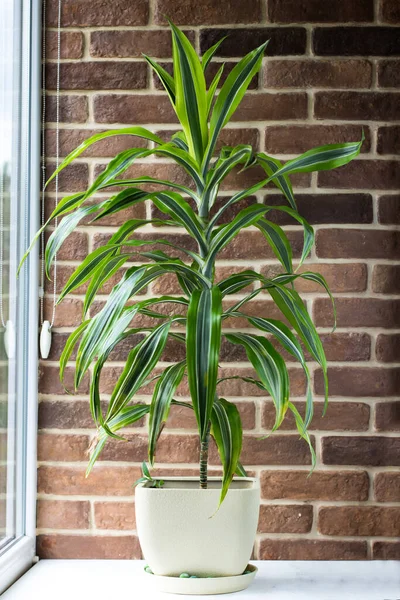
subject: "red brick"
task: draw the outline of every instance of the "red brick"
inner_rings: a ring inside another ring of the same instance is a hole
[[[260,514],[258,526],[259,533],[308,533],[311,529],[313,518],[313,510],[312,506],[294,505],[266,505],[262,504],[260,507]]]
[[[124,502],[94,502],[94,508],[95,524],[97,529],[122,530],[133,530],[136,528],[135,511],[135,507],[133,502]]]
[[[400,362],[400,334],[380,334],[377,336],[376,347],[376,356],[379,361],[384,362]]]
[[[399,55],[400,51],[400,46],[397,29],[392,27],[376,26],[363,27],[357,26],[351,26],[341,27],[336,26],[332,27],[315,27],[313,34],[313,43],[314,53],[318,55],[329,56],[384,56]]]
[[[393,542],[377,541],[373,543],[372,551],[373,549],[373,559],[380,560],[400,560],[400,542]]]
[[[377,149],[378,154],[398,154],[400,151],[400,126],[386,126],[378,128]]]
[[[372,298],[337,298],[335,302],[337,313],[337,323],[339,327],[376,327],[389,328],[398,327],[400,323],[400,300],[388,300]],[[319,298],[314,301],[314,315],[315,323],[319,326],[329,327],[332,323],[332,312],[330,299]]]
[[[400,115],[399,102],[399,94],[395,92],[363,92],[335,91],[333,92],[317,92],[315,95],[315,115],[317,119],[354,120],[389,121],[398,120]]]
[[[228,36],[221,45],[217,52],[217,56],[230,57],[241,57],[270,39],[266,52],[267,57],[283,55],[283,56],[304,54],[306,49],[306,32],[304,28],[295,26],[296,27],[283,27],[275,28],[269,27],[235,28],[234,30],[227,28],[215,28],[209,29],[205,28],[200,31],[200,46],[202,54],[219,40],[226,36]]]
[[[324,402],[314,402],[314,416],[309,428],[310,431],[364,431],[368,430],[369,424],[370,410],[368,404],[349,402],[330,402],[325,417],[323,413]],[[275,421],[275,409],[272,402],[264,402],[262,405],[262,426],[268,430],[272,429]],[[288,413],[279,429],[297,431],[295,420],[291,412]],[[303,416],[305,412],[305,402],[295,402],[296,407]]]
[[[391,160],[386,161],[382,160],[356,160],[341,168],[332,171],[318,172],[318,186],[332,188],[362,188],[373,189],[398,190],[400,183],[400,173],[397,161]]]
[[[197,430],[197,425],[194,413],[193,411],[185,407],[177,406],[172,406],[170,412],[166,425],[166,429],[174,429]],[[235,405],[237,406],[241,417],[243,429],[248,430],[254,429],[255,425],[255,405],[253,401],[235,401]]]
[[[88,147],[82,156],[87,157],[113,157],[117,154],[127,149],[134,147],[146,147],[148,142],[135,136],[125,135],[116,135],[111,137],[101,140]],[[62,158],[74,150],[84,141],[90,137],[104,131],[100,129],[60,129],[59,133],[60,155]],[[56,148],[56,129],[46,129],[46,152],[47,156],[55,156]]]
[[[39,499],[37,505],[37,527],[41,529],[89,529],[90,504],[88,501],[72,501]]]
[[[210,25],[241,23],[251,23],[258,22],[262,19],[261,4],[261,0],[248,0],[245,5],[241,0],[231,0],[228,11],[225,5],[217,3],[212,0],[203,0],[200,11],[198,4],[195,0],[187,0],[183,3],[176,2],[175,0],[157,0],[154,18],[156,24],[163,25],[167,25],[166,15],[177,25]]]
[[[316,251],[319,258],[356,258],[395,259],[400,257],[400,237],[397,231],[361,229],[320,229],[316,235]]]
[[[299,213],[311,224],[362,223],[371,223],[373,218],[372,203],[372,197],[368,194],[333,194],[322,193],[318,194],[296,194],[296,200]],[[280,225],[291,225],[295,224],[294,219],[286,213],[274,210],[267,214],[268,219]],[[274,194],[265,196],[265,204],[273,206],[285,206],[286,202],[282,197]]]
[[[199,443],[197,434],[178,434],[166,433],[160,437],[157,445],[156,458],[157,462],[164,463],[197,463],[199,458]],[[147,459],[148,445],[147,436],[135,434],[125,436],[127,441],[114,441],[106,446],[100,456],[99,460],[116,461],[142,462]]]
[[[57,267],[56,292],[60,293],[64,287],[70,277],[75,271],[76,267],[58,264]],[[45,279],[45,292],[51,294],[53,290],[54,284],[53,280]],[[88,284],[86,283],[74,290],[74,295],[84,294],[86,292]]]
[[[221,183],[221,190],[233,190],[247,188],[265,179],[265,172],[261,167],[257,166],[247,170],[242,171],[238,166],[230,172],[228,176]],[[308,173],[300,173],[294,175],[292,179],[293,187],[310,187],[310,177]],[[268,187],[274,188],[273,184],[269,184]]]
[[[319,512],[318,519],[318,527],[320,532],[325,535],[366,536],[378,536],[395,537],[400,535],[400,508],[390,507],[367,506],[361,507],[345,506],[347,507],[322,507]]]
[[[300,539],[286,540],[272,539],[263,539],[260,544],[259,559],[264,560],[365,560],[367,557],[367,542],[363,541],[342,541],[322,540]]]
[[[62,62],[60,69],[60,88],[63,90],[108,90],[121,89],[126,90],[147,88],[147,65],[143,62],[95,61],[97,62],[81,61],[83,62]],[[48,89],[52,90],[56,89],[56,63],[47,64],[46,70],[47,78],[46,84]]]
[[[39,388],[42,394],[55,394],[59,395],[66,394],[66,391],[60,382],[59,373],[59,367],[43,364],[40,365],[39,372]],[[74,369],[71,367],[66,367],[64,379],[64,384],[69,390],[73,390],[74,386]],[[79,388],[80,393],[84,394],[89,392],[89,376],[86,374]]]
[[[60,41],[60,57],[63,59],[79,59],[83,57],[84,45],[84,40],[82,32],[76,31],[62,31]],[[58,36],[56,31],[46,31],[46,55],[47,59],[57,59],[58,54],[57,50],[58,42]]]
[[[400,60],[392,60],[390,61],[380,61],[378,64],[378,85],[384,88],[391,88],[400,87],[400,77],[399,73],[400,67]]]
[[[75,434],[44,433],[42,432],[38,434],[38,461],[62,461],[66,462],[79,461],[84,461],[88,459],[88,455],[90,440],[89,435]]]
[[[296,154],[306,152],[311,148],[328,144],[334,144],[346,142],[353,142],[361,139],[362,128],[357,125],[350,125],[346,123],[342,125],[275,125],[267,126],[265,133],[265,148],[267,152],[283,154]],[[364,127],[365,140],[360,151],[367,152],[370,150],[370,133],[369,129]]]
[[[75,298],[65,298],[57,307],[55,315],[54,327],[74,327],[78,325],[82,322],[82,310],[83,306],[82,301]],[[53,298],[48,296],[49,297],[45,297],[44,306],[44,313],[46,317],[52,316],[53,306]]]
[[[388,195],[386,196],[381,196],[378,201],[378,219],[380,223],[385,224],[400,224],[400,196],[396,195]]]
[[[381,0],[380,5],[380,15],[383,21],[396,24],[400,23],[400,8],[398,4],[397,0]]]
[[[400,438],[394,438],[379,436],[360,436],[358,437],[333,436],[322,438],[322,459],[324,464],[331,465],[393,466],[400,466]]]
[[[124,466],[105,466],[97,463],[87,479],[85,475],[86,466],[64,466],[60,465],[56,466],[40,465],[38,471],[38,494],[54,494],[68,496],[80,495],[89,496],[132,496],[134,493],[133,483],[142,475],[139,467]]]
[[[263,236],[259,231],[242,231],[219,253],[218,259],[241,260],[251,261],[251,259],[276,258],[269,245]],[[300,257],[303,243],[303,234],[299,231],[288,231],[287,234],[295,257]]]
[[[263,498],[268,499],[319,500],[344,501],[364,501],[368,499],[369,489],[369,478],[367,472],[355,471],[314,471],[310,477],[307,470],[303,471],[289,470],[291,471],[261,471],[261,489]]]
[[[283,435],[276,434],[261,440],[259,436],[244,436],[241,460],[244,465],[309,465],[311,461],[308,445],[296,435]],[[212,457],[211,462],[215,465],[215,461]]]
[[[400,502],[400,472],[385,472],[375,474],[374,487],[375,499],[379,502]]]
[[[372,65],[369,61],[357,59],[330,60],[324,61],[320,59],[312,60],[303,60],[281,60],[267,61],[264,68],[264,87],[271,88],[285,88],[289,87],[302,88],[314,87],[319,88],[371,88],[372,76]]]
[[[400,402],[398,401],[391,402],[385,401],[387,402],[377,403],[375,410],[375,426],[378,431],[400,431]]]
[[[343,361],[347,362],[356,361],[364,361],[369,359],[371,354],[371,340],[368,334],[353,332],[349,333],[319,334],[324,348],[326,356],[329,361]]]
[[[141,552],[139,542],[135,536],[106,536],[62,535],[50,534],[48,535],[39,535],[37,539],[37,553],[40,559],[141,559]]]
[[[400,266],[396,265],[375,265],[373,271],[372,288],[374,292],[381,293],[396,294],[400,293]]]
[[[130,95],[106,94],[108,95],[96,95],[93,100],[94,104],[94,117],[96,122],[101,123],[133,123],[138,124],[153,123],[175,123],[177,119],[169,100],[166,94]]]
[[[299,273],[311,271],[322,275],[327,281],[331,292],[336,293],[365,291],[367,283],[367,265],[360,263],[338,263],[308,263],[297,269]],[[295,283],[296,290],[302,293],[324,293],[322,287],[318,284],[306,279],[298,278]],[[277,265],[267,265],[260,271],[267,277],[273,277],[282,272],[282,267]]]
[[[287,120],[298,119],[307,117],[307,97],[305,93],[296,92],[275,94],[264,92],[249,92],[243,99],[235,113],[233,114],[232,121],[254,121],[277,120]]]
[[[372,0],[362,0],[355,3],[351,2],[343,3],[337,0],[327,3],[323,0],[310,0],[304,3],[300,2],[284,0],[270,0],[268,4],[268,17],[273,22],[354,22],[368,22],[373,21],[374,13]]]
[[[328,369],[329,383],[329,391],[331,396],[345,396],[358,397],[362,396],[371,397],[396,396],[398,393],[398,388],[400,376],[400,368],[357,367],[332,367]],[[321,371],[315,372],[315,385],[316,393],[322,395],[324,392],[323,380]]]
[[[59,173],[58,180],[58,188],[60,192],[64,192],[73,193],[82,191],[88,187],[88,165],[84,163],[75,163],[70,165]],[[46,176],[50,177],[55,169],[55,164],[49,163],[46,170]],[[55,179],[48,186],[47,191],[51,192],[55,191]]]
[[[59,104],[60,114],[60,123],[85,123],[88,118],[88,100],[86,96],[78,95],[61,95]],[[52,122],[56,122],[56,95],[46,95],[46,119],[47,123]]]
[[[115,0],[112,4],[106,3],[101,0],[92,0],[88,2],[85,0],[65,0],[62,6],[62,14],[61,27],[102,27],[146,25],[148,22],[149,11],[148,0]],[[58,11],[58,4],[55,0],[51,0],[48,8],[47,17],[47,25],[53,27],[57,27]]]
[[[105,58],[126,58],[131,57],[138,58],[142,58],[142,53],[155,57],[170,57],[172,54],[171,32],[167,30],[106,30],[104,31],[95,31],[91,32],[90,41],[90,52],[91,56]],[[192,32],[185,31],[186,36]]]

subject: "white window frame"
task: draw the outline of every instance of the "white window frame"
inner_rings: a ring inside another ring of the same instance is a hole
[[[16,430],[18,439],[16,447],[16,508],[15,512],[17,530],[15,539],[4,546],[0,551],[0,594],[35,563],[36,538],[37,438],[38,372],[38,312],[39,264],[38,251],[33,251],[15,285],[18,299],[17,318],[19,324],[16,343],[17,351],[16,363],[18,367],[19,375],[16,386],[17,418]],[[22,228],[17,251],[21,258],[30,240],[39,227],[40,168],[41,62],[41,0],[21,0],[22,11],[21,86],[20,94],[21,122],[20,180],[28,183],[21,188],[18,226]]]

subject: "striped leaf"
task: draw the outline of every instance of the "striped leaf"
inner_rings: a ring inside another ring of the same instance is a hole
[[[281,227],[263,218],[255,224],[267,240],[271,248],[275,255],[284,267],[289,273],[293,271],[292,260],[292,251],[290,243],[285,233]]]
[[[294,196],[291,182],[287,175],[283,174],[275,177],[272,181],[282,192],[288,201],[293,210],[297,210],[296,202]],[[282,163],[277,159],[269,156],[264,153],[258,153],[256,156],[256,160],[265,171],[270,178],[273,175],[283,167]]]
[[[164,349],[167,339],[169,330],[171,325],[171,320],[155,328],[148,336],[129,353],[123,372],[119,378],[111,396],[107,412],[106,421],[108,422],[114,417],[126,406],[143,384],[146,379],[157,363]]]
[[[240,291],[247,286],[255,281],[263,280],[263,277],[259,274],[254,271],[250,270],[246,270],[239,273],[233,274],[217,284],[220,289],[223,297],[227,295],[236,293]]]
[[[63,385],[64,379],[65,369],[70,358],[79,339],[82,335],[90,320],[86,320],[77,327],[69,336],[62,352],[59,363],[60,365],[60,370],[59,374],[60,378],[60,381]]]
[[[88,206],[86,207],[81,207],[74,212],[64,217],[51,235],[46,245],[45,252],[45,261],[46,273],[49,278],[50,268],[56,254],[65,240],[75,229],[81,220],[90,214],[96,211],[98,207]]]
[[[138,404],[137,405],[125,407],[118,415],[118,416],[111,420],[109,424],[109,428],[113,433],[124,427],[131,425],[147,415],[151,406]],[[89,475],[96,461],[104,448],[109,436],[104,429],[99,429],[98,436],[95,445],[90,454],[90,458],[86,473],[86,478]]]
[[[81,382],[83,377],[102,345],[107,339],[115,324],[121,315],[125,305],[135,287],[145,273],[146,268],[131,267],[125,274],[122,279],[113,289],[105,305],[102,309],[90,322],[83,335],[77,354],[75,376],[75,387],[77,388]]]
[[[178,117],[186,136],[190,154],[200,165],[204,152],[208,139],[207,114],[206,86],[204,75],[200,61],[194,49],[185,35],[171,23],[173,50],[174,77],[176,94],[175,104]]]
[[[202,166],[204,172],[207,168],[214,151],[218,136],[221,130],[229,121],[242,99],[253,77],[260,69],[264,52],[268,42],[267,42],[248,54],[234,67],[224,83],[221,89],[211,115],[210,124],[210,139]]]
[[[327,363],[323,347],[314,325],[300,297],[296,291],[277,284],[268,290],[275,303],[295,330],[312,356],[321,366],[323,373],[325,388],[325,411],[327,406],[328,396]]]
[[[207,50],[203,55],[201,60],[201,64],[203,69],[203,71],[205,71],[210,62],[222,43],[229,36],[224,36],[216,43],[208,49]]]
[[[167,93],[174,108],[176,99],[175,94],[175,83],[173,77],[158,63],[153,59],[144,54],[142,54],[145,59],[157,75]]]
[[[130,256],[129,254],[118,254],[113,257],[106,256],[101,263],[92,278],[89,285],[84,298],[83,314],[86,315],[86,314],[98,292],[107,281],[115,274],[116,274],[125,263]]]
[[[182,225],[191,236],[194,237],[203,253],[207,252],[207,247],[203,230],[201,223],[197,215],[190,206],[187,201],[182,198],[179,194],[172,192],[161,192],[153,195],[153,202],[161,211],[173,217],[178,223]]]
[[[187,371],[189,387],[200,435],[202,441],[206,440],[208,433],[208,428],[217,384],[218,364],[221,336],[222,299],[220,290],[216,285],[209,289],[200,291],[195,289],[191,297],[187,317],[186,345],[187,361]]]
[[[149,438],[148,453],[150,465],[154,464],[156,444],[164,424],[167,421],[173,396],[178,386],[182,379],[187,362],[183,361],[167,368],[160,377],[157,383],[154,391],[150,408],[149,429]]]
[[[223,468],[223,478],[219,506],[225,498],[234,475],[238,469],[241,470],[241,466],[239,462],[242,446],[242,425],[240,415],[236,405],[222,398],[219,398],[214,401],[211,417],[211,434],[215,440]]]
[[[308,256],[314,243],[314,231],[312,227],[297,211],[285,206],[278,206],[273,209],[288,214],[302,225],[304,230],[304,240],[302,253],[299,264],[297,268],[299,268]]]
[[[273,400],[276,412],[276,418],[274,426],[272,430],[276,430],[281,424],[287,411],[289,399],[289,377],[285,363],[281,355],[277,352],[269,341],[263,337],[252,335],[239,333],[229,334],[225,333],[225,337],[231,342],[235,344],[239,344],[243,346],[249,359],[262,383],[268,391]]]
[[[220,68],[218,70],[211,83],[207,92],[207,118],[209,117],[212,107],[216,91],[220,80],[224,70],[224,64],[222,64]]]
[[[139,137],[153,142],[156,144],[163,144],[163,140],[148,130],[142,127],[131,127],[127,128],[123,128],[105,131],[92,136],[83,142],[64,159],[48,180],[46,186],[46,188],[56,175],[84,152],[88,148],[95,143],[109,137],[113,137],[119,135],[129,135]]]

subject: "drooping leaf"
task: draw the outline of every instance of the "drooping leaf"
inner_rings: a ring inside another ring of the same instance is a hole
[[[225,337],[231,342],[235,344],[239,344],[243,346],[249,359],[262,383],[268,391],[274,403],[276,412],[276,418],[273,431],[277,429],[281,424],[287,411],[289,399],[289,378],[285,362],[281,356],[274,348],[268,340],[262,337],[248,334],[236,333],[229,334],[225,333]]]
[[[223,478],[219,506],[222,503],[228,491],[231,482],[234,475],[238,469],[240,470],[239,462],[242,446],[242,425],[240,415],[236,405],[222,398],[219,398],[214,401],[211,417],[212,428],[211,433],[215,440],[218,450],[223,468]]]
[[[162,428],[168,417],[173,396],[183,376],[186,365],[185,360],[167,368],[160,377],[157,383],[154,391],[150,408],[149,429],[149,436],[148,451],[150,464],[153,465],[154,461],[157,440],[161,432]]]
[[[289,241],[283,229],[278,225],[266,219],[262,218],[256,224],[257,227],[266,238],[275,255],[287,271],[291,273],[293,269],[292,264],[292,249]]]
[[[198,426],[202,442],[206,439],[216,390],[218,370],[218,362],[221,338],[222,299],[220,289],[214,285],[211,289],[195,290],[191,297],[187,317],[186,347],[187,355],[187,370],[189,387]]]

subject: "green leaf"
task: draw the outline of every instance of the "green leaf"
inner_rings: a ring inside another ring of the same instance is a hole
[[[102,204],[103,208],[100,212],[92,221],[96,221],[104,217],[115,213],[130,207],[151,197],[151,194],[138,188],[130,188],[121,191]]]
[[[60,370],[59,374],[61,383],[64,381],[64,377],[65,369],[79,338],[80,338],[83,332],[87,326],[90,320],[86,320],[81,324],[70,334],[60,357]]]
[[[205,71],[208,65],[217,51],[220,46],[223,42],[229,36],[223,36],[219,41],[209,48],[207,50],[203,55],[201,61],[203,71]]]
[[[78,352],[76,361],[75,380],[75,387],[78,387],[83,377],[97,353],[107,339],[115,324],[122,312],[126,303],[135,287],[146,272],[145,268],[132,267],[127,270],[122,279],[113,289],[105,305],[102,309],[90,322],[84,333]]]
[[[130,425],[144,417],[150,411],[150,406],[138,404],[137,405],[125,407],[116,418],[110,421],[109,426],[112,432],[115,432],[122,428]],[[99,428],[98,437],[90,454],[90,460],[86,472],[86,477],[89,475],[94,465],[105,445],[108,439],[108,435],[103,428]]]
[[[292,249],[289,241],[285,233],[281,227],[263,218],[256,223],[257,228],[258,228],[267,240],[275,255],[284,267],[289,273],[293,271],[292,260]]]
[[[186,339],[188,383],[199,430],[202,441],[206,439],[216,390],[218,370],[218,362],[221,338],[222,295],[218,287],[214,285],[212,288],[200,291],[196,289],[192,294],[188,310]]]
[[[130,401],[142,385],[157,363],[164,349],[167,339],[169,330],[171,325],[171,320],[155,328],[148,336],[129,353],[124,369],[112,393],[108,408],[106,420],[107,422],[118,414],[123,407]]]
[[[163,141],[153,133],[142,127],[130,127],[128,128],[116,129],[103,132],[93,135],[83,142],[73,151],[66,157],[48,180],[45,187],[47,187],[57,174],[67,166],[88,148],[93,144],[103,139],[119,135],[132,135],[152,141],[157,144],[163,144]]]
[[[203,70],[198,56],[186,36],[170,22],[172,32],[174,75],[176,95],[175,104],[177,114],[187,139],[190,154],[200,164],[202,160],[205,148],[208,140],[206,86]]]
[[[212,105],[218,85],[224,70],[224,64],[222,64],[213,79],[207,92],[207,118],[209,117],[212,107]]]
[[[251,270],[246,270],[239,273],[233,274],[229,276],[217,284],[220,289],[223,297],[227,295],[236,293],[240,291],[247,286],[255,281],[263,280],[263,276],[256,272]]]
[[[298,157],[289,161],[273,175],[290,174],[301,172],[311,172],[325,170],[330,170],[346,164],[355,158],[360,152],[362,144],[364,140],[364,133],[360,142],[353,142],[347,143],[326,145],[309,150]]]
[[[304,229],[304,240],[302,254],[299,264],[297,268],[299,268],[308,256],[314,243],[314,231],[312,227],[297,211],[285,206],[278,206],[273,209],[288,214],[302,225]]]
[[[239,462],[242,446],[242,425],[239,411],[235,405],[222,398],[214,400],[211,418],[212,427],[211,434],[215,440],[218,450],[223,468],[223,478],[219,506],[220,506],[226,496],[230,484],[235,473],[239,468]]]
[[[47,276],[49,277],[50,268],[56,254],[67,237],[72,233],[83,218],[97,210],[97,206],[86,206],[78,209],[74,212],[64,217],[61,221],[58,226],[53,232],[47,242],[45,252],[45,263]]]
[[[203,172],[207,169],[209,161],[212,157],[218,136],[221,130],[228,122],[241,101],[253,77],[260,69],[264,52],[268,42],[267,42],[248,54],[236,65],[228,76],[221,89],[211,115],[210,126],[210,140],[208,144],[206,153],[202,164]]]
[[[167,368],[160,377],[156,385],[153,395],[150,409],[149,430],[149,445],[148,449],[149,455],[149,461],[152,466],[154,463],[155,451],[158,438],[161,432],[162,428],[168,417],[173,396],[178,386],[182,379],[187,362],[183,361]]]
[[[325,411],[327,406],[328,396],[327,363],[323,347],[314,325],[299,295],[295,290],[286,288],[281,285],[276,284],[268,290],[275,303],[295,330],[312,356],[321,366],[323,373],[325,388]]]
[[[149,57],[145,54],[142,54],[145,59],[158,76],[167,93],[174,108],[175,108],[175,83],[173,77],[158,63],[153,59]]]
[[[161,192],[153,195],[153,202],[161,211],[170,215],[185,228],[188,233],[195,239],[204,253],[207,251],[207,246],[201,223],[197,215],[190,206],[187,201],[182,198],[179,194],[172,192]]]
[[[276,418],[273,431],[281,425],[288,407],[289,397],[289,378],[285,362],[269,341],[260,336],[239,333],[229,334],[225,333],[225,337],[232,343],[242,345],[245,349],[248,358],[252,364],[262,383],[268,391],[271,396],[275,406],[276,414]]]
[[[119,254],[113,257],[106,256],[93,276],[86,292],[84,302],[83,313],[85,316],[97,293],[108,280],[122,267],[130,256],[129,254]]]
[[[288,201],[293,210],[297,210],[296,203],[293,192],[292,185],[288,176],[283,174],[275,177],[272,181],[282,192]],[[282,163],[277,159],[269,156],[264,153],[258,153],[256,156],[256,161],[265,171],[270,178],[272,176],[283,167]]]
[[[233,220],[220,228],[212,239],[209,253],[206,260],[207,267],[204,272],[210,272],[210,265],[214,262],[216,254],[219,252],[238,234],[241,229],[245,228],[257,223],[263,214],[269,210],[269,208],[262,205],[255,204],[240,211]]]

